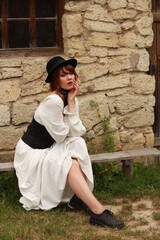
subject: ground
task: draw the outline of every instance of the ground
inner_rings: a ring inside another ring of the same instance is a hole
[[[116,199],[114,205],[106,205],[106,208],[112,211],[118,216],[120,216],[126,220],[126,227],[130,229],[131,230],[138,230],[142,231],[152,229],[158,230],[160,226],[160,204],[158,200],[144,199],[139,200],[134,202],[129,201],[131,200],[118,199],[117,201]]]

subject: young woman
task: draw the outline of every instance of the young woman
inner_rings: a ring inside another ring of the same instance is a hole
[[[122,228],[125,224],[121,221],[117,220],[109,210],[105,210],[104,206],[96,199],[92,192],[93,188],[93,176],[91,163],[85,142],[81,136],[85,133],[85,129],[79,117],[78,110],[78,101],[76,97],[79,87],[77,80],[77,74],[75,70],[77,63],[76,59],[72,59],[66,60],[60,56],[56,56],[47,62],[47,77],[46,82],[50,84],[51,93],[41,102],[35,113],[32,121],[27,130],[17,144],[15,154],[14,165],[18,179],[19,187],[22,196],[20,200],[26,210],[37,209],[48,210],[57,207],[60,203],[67,202],[69,207],[76,210],[83,210],[90,215],[90,223],[102,226],[107,226],[115,228]]]

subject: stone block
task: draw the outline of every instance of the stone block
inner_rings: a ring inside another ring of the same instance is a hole
[[[0,105],[0,126],[10,125],[10,110],[8,105]]]
[[[43,76],[46,71],[46,58],[31,58],[33,59],[28,60],[30,59],[24,60],[22,61],[23,75],[23,84],[25,81],[25,83],[27,82],[34,81],[34,80],[43,78]]]
[[[119,9],[117,10],[116,10],[112,12],[113,18],[115,20],[132,19],[135,18],[136,14],[137,16],[137,12],[136,10],[124,9]]]
[[[78,72],[79,70],[79,75],[81,82],[88,82],[86,81],[91,80],[104,75],[108,73],[108,64],[106,61],[106,64],[104,64],[94,63],[81,66],[80,65]]]
[[[1,58],[0,61],[0,68],[10,68],[19,67],[20,69],[22,60],[17,58],[14,58],[14,57],[10,59],[8,58]]]
[[[107,0],[94,0],[94,2],[99,4],[103,6],[104,5],[107,3]]]
[[[81,93],[90,92],[105,91],[109,92],[106,90],[114,89],[114,93],[116,88],[118,92],[118,90],[120,91],[119,87],[120,88],[123,88],[129,86],[130,84],[130,79],[129,74],[119,74],[121,75],[111,76],[104,76],[100,77],[88,82],[81,84],[80,91]],[[112,95],[113,97],[113,92]]]
[[[121,32],[121,28],[120,27],[116,22],[112,23],[108,22],[97,21],[89,20],[84,20],[84,27],[91,31],[103,32],[110,33],[117,33]]]
[[[14,159],[14,155],[15,151],[13,150],[9,150],[11,151],[1,151],[0,154],[0,163],[7,162],[12,162]]]
[[[94,94],[92,94],[81,97],[79,97],[79,104],[80,112],[80,116],[82,120],[84,125],[87,129],[87,130],[91,130],[93,127],[94,126],[100,122],[101,122],[104,117],[105,116],[109,116],[109,111],[108,107],[107,100],[104,94],[100,93]],[[101,115],[101,117],[98,116]]]
[[[143,11],[148,11],[149,9],[149,1],[147,0],[128,0],[128,7],[131,8],[138,9],[136,10]]]
[[[13,68],[2,68],[2,78],[6,79],[16,77],[21,77],[22,75],[22,70],[19,68],[15,68],[11,67]]]
[[[101,121],[100,123],[94,126],[93,129],[96,135],[96,136],[100,136],[104,134],[104,130],[103,129]]]
[[[70,1],[65,4],[65,9],[66,11],[75,12],[79,11],[82,12],[86,11],[86,9],[90,6],[90,2],[88,1],[78,1],[80,2],[76,1],[78,2],[74,1]]]
[[[124,56],[128,55],[132,53],[132,51],[136,51],[136,50],[125,47],[126,48],[120,47],[122,48],[112,49],[108,49],[108,56],[112,57],[117,56]]]
[[[145,37],[141,35],[139,35],[133,32],[128,32],[119,37],[119,43],[121,47],[136,48],[143,48],[150,47],[152,44],[153,39],[153,35],[150,35]]]
[[[129,142],[131,137],[130,136],[134,134],[134,130],[130,129],[124,130],[124,129],[119,132],[121,142],[126,143],[128,143]]]
[[[76,14],[70,15],[72,14],[64,14],[62,20],[63,36],[64,38],[68,37],[69,38],[74,36],[78,36],[82,34],[83,30],[82,25],[82,18],[81,14]]]
[[[108,52],[107,48],[101,47],[90,47],[89,54],[89,56],[94,57],[106,57]]]
[[[148,102],[148,106],[154,107],[155,105],[156,100],[154,95],[149,95],[147,96]]]
[[[11,150],[15,149],[15,147],[19,139],[20,139],[24,132],[26,128],[26,127],[22,126],[24,127],[19,128],[11,126],[7,126],[9,127],[1,127],[0,130],[0,149],[3,150]]]
[[[85,50],[84,41],[79,38],[72,37],[74,38],[68,38],[64,39],[64,50],[65,54],[71,56],[69,57],[81,56],[85,55]]]
[[[153,125],[154,121],[154,113],[153,108],[150,107],[146,108],[148,107],[144,108],[143,108],[133,113],[133,111],[131,115],[126,117],[124,121],[124,126],[127,128],[131,128],[144,127]]]
[[[83,137],[84,137],[86,141],[88,141],[94,138],[95,136],[95,132],[92,130],[88,131],[87,132]]]
[[[94,5],[90,5],[87,9],[87,11],[85,13],[84,18],[91,20],[97,21],[108,22],[113,22],[113,19],[110,14],[109,15],[107,9],[99,5],[95,4]]]
[[[149,70],[150,57],[148,51],[145,49],[138,51],[139,55],[139,60],[137,66],[137,70],[146,72],[147,71]]]
[[[125,88],[119,88],[115,89],[107,90],[106,95],[110,97],[114,97],[122,95],[126,93],[126,91],[130,91],[126,88],[128,87],[123,87]],[[129,80],[128,83],[129,85]]]
[[[151,133],[144,134],[145,140],[145,147],[148,148],[152,148],[154,145],[154,133],[153,132],[149,132]]]
[[[97,62],[97,57],[83,56],[82,57],[78,57],[76,58],[79,64],[83,64],[88,63],[86,64],[93,63]]]
[[[115,103],[115,107],[117,111],[117,113],[122,114],[122,115],[126,114],[130,112],[132,112],[145,106],[148,102],[148,98],[144,96],[131,96],[133,95],[126,96],[124,95],[116,99]]]
[[[132,21],[130,20],[126,20],[128,21],[123,22],[121,26],[123,30],[129,30],[136,24]]]
[[[114,57],[110,59],[109,64],[109,72],[113,74],[119,74],[121,71],[130,70],[130,71],[134,69],[133,68],[131,62],[130,56],[116,56],[118,57]]]
[[[135,133],[129,136],[129,140],[125,145],[124,143],[123,150],[128,150],[139,149],[144,148],[145,140],[143,133]]]
[[[0,101],[1,103],[5,103],[9,102],[16,101],[20,95],[21,89],[19,85],[19,80],[15,79],[13,80],[8,80],[0,81],[0,97],[1,95]]]
[[[115,34],[111,33],[100,33],[100,31],[97,35],[97,32],[92,32],[88,39],[87,39],[86,43],[89,45],[104,47],[117,48],[118,46],[118,36],[115,32]]]
[[[115,0],[108,0],[108,4],[110,9],[113,10],[121,8],[125,8],[127,5],[127,1],[125,0],[117,0],[119,1]]]
[[[153,19],[152,17],[144,16],[143,17],[138,20],[137,20],[135,24],[140,34],[145,36],[146,35],[152,35],[152,27]]]
[[[138,73],[140,74],[137,74],[131,77],[131,85],[133,86],[134,90],[135,93],[140,94],[153,94],[155,90],[155,78],[156,77],[152,76],[142,73]]]
[[[27,99],[15,102],[13,105],[12,116],[12,122],[14,125],[18,125],[23,123],[27,123],[31,122],[35,109],[38,107],[38,103],[36,102],[31,98],[27,98]]]
[[[29,95],[27,96],[34,94],[42,93],[43,92],[47,92],[49,87],[48,86],[45,82],[46,81],[40,80],[34,80],[36,81],[26,83],[26,84],[21,85],[22,90],[21,92],[21,96],[25,96]]]

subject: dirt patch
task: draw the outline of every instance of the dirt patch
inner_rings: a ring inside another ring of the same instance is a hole
[[[108,209],[112,211],[116,216],[124,220],[125,223],[127,228],[132,231],[137,230],[144,231],[152,229],[158,230],[160,226],[160,220],[155,220],[154,217],[154,213],[160,213],[160,209],[158,208],[154,205],[152,200],[144,199],[135,202],[131,202],[130,200],[119,199],[115,201],[113,205],[105,205],[106,209]]]

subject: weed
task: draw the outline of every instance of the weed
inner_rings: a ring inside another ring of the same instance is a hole
[[[113,132],[111,128],[110,127],[110,117],[108,117],[105,115],[103,116],[100,114],[99,103],[93,100],[90,101],[90,106],[96,110],[98,118],[99,118],[101,127],[102,129],[102,137],[100,142],[99,143],[99,144],[96,143],[96,139],[94,139],[88,140],[88,146],[89,152],[95,154],[93,153],[98,153],[102,151],[103,150],[105,152],[113,152],[114,148],[115,148],[115,144],[114,137],[112,133]]]
[[[137,205],[137,209],[139,210],[144,209],[146,209],[146,204],[140,203],[142,204]]]
[[[110,117],[105,116],[101,116],[98,102],[91,100],[90,103],[91,107],[96,109],[97,113],[98,116],[100,120],[100,124],[102,129],[103,134],[101,138],[102,139],[98,139],[98,143],[96,139],[94,139],[88,140],[87,146],[88,144],[89,153],[94,154],[96,154],[102,152],[113,152],[115,147],[115,141],[113,136],[112,131],[110,127]],[[119,168],[117,163],[94,163],[93,165],[93,169],[94,175],[96,175],[102,177],[107,176],[109,181],[112,181],[112,177],[118,172]]]
[[[147,224],[150,223],[146,220],[142,218],[141,218],[139,222],[139,226],[149,225]]]
[[[153,219],[159,221],[160,221],[160,212],[153,212]]]

